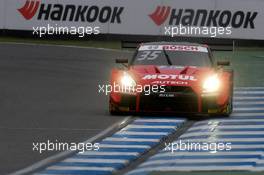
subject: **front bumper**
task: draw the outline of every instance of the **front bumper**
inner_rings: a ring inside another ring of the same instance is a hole
[[[121,112],[144,113],[164,113],[168,114],[173,113],[196,114],[216,114],[221,112],[225,106],[221,106],[217,104],[217,100],[220,96],[217,94],[211,94],[197,95],[193,90],[189,90],[184,92],[175,92],[157,93],[153,93],[149,95],[140,94],[134,95],[136,94],[119,94],[121,98],[119,102],[115,102],[110,98],[110,105],[117,110]]]
[[[163,93],[161,94],[152,94],[147,96],[147,95],[142,94],[140,95],[139,106],[139,110],[137,111],[155,111],[160,112],[158,111],[175,112],[184,113],[188,112],[192,113],[197,112],[199,111],[198,98],[196,94],[192,93]]]

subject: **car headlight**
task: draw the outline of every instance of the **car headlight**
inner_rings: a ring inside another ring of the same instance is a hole
[[[203,92],[217,92],[219,90],[220,86],[220,81],[217,75],[212,75],[214,76],[211,76],[206,79],[205,80],[203,83]]]
[[[121,81],[120,81],[122,86],[130,87],[135,86],[136,86],[136,82],[134,80],[128,73],[123,73],[125,74],[121,77]]]

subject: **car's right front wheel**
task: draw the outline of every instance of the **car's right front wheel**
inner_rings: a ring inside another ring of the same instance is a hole
[[[227,117],[230,116],[231,112],[232,114],[233,108],[233,100],[232,93],[229,98],[228,103],[225,107],[222,113],[223,115]]]

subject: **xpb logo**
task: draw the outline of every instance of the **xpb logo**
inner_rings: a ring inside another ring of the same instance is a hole
[[[151,14],[149,15],[152,20],[153,20],[155,24],[159,26],[165,22],[168,17],[170,13],[171,7],[167,6],[168,7],[162,6],[157,6],[156,10]]]
[[[28,20],[32,19],[36,13],[39,7],[40,3],[41,0],[27,0],[25,4],[22,8],[18,9],[18,10],[25,19]]]

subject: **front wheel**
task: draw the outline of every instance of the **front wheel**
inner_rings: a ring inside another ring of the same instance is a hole
[[[110,101],[109,104],[109,111],[110,115],[116,115],[116,116],[120,115],[121,116],[125,114],[125,112],[121,111],[118,106],[113,105]]]
[[[223,113],[222,114],[227,117],[230,116],[231,112],[232,114],[233,108],[233,100],[232,95],[230,95],[228,103],[223,111]]]
[[[109,113],[112,115],[118,115],[119,113],[115,106],[113,104],[112,105],[110,101],[109,104]]]

